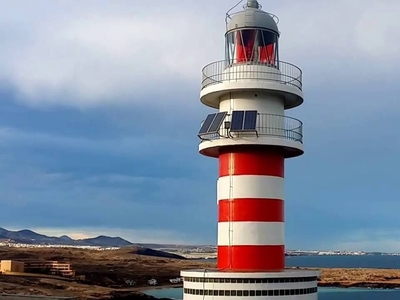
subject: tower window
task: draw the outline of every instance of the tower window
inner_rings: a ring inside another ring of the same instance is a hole
[[[226,35],[226,59],[233,63],[252,62],[272,65],[276,65],[278,60],[278,34],[272,31],[257,29],[242,29],[231,32]]]

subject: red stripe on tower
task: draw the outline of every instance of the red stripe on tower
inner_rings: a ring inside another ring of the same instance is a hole
[[[248,221],[263,222],[284,222],[284,201],[279,199],[248,199],[245,198],[241,199],[236,199],[232,201],[228,200],[219,200],[219,209],[218,222],[227,222],[231,221],[244,222]]]
[[[264,147],[254,146],[250,146],[244,147],[238,146],[235,148],[230,147],[227,152],[226,150],[219,155],[219,176],[221,177],[231,175],[267,175],[271,176],[284,177],[284,156],[280,151],[269,150]]]
[[[218,261],[217,268],[221,270],[232,271],[243,271],[241,272],[250,271],[280,271],[284,268],[285,258],[282,254],[285,250],[284,245],[280,245],[276,246],[218,246]],[[229,264],[232,268],[226,268]],[[230,257],[233,263],[231,264]]]
[[[217,266],[219,270],[234,271],[278,271],[283,270],[285,265],[284,228],[284,196],[283,192],[284,162],[284,155],[279,151],[269,147],[249,146],[238,146],[225,149],[219,157],[218,204],[219,211],[218,218],[218,253]]]

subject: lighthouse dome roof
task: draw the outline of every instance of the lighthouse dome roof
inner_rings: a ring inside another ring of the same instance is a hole
[[[258,28],[273,31],[279,34],[279,32],[276,20],[277,17],[260,9],[253,7],[248,6],[242,11],[238,12],[231,15],[227,24],[227,32],[238,29],[243,28]]]

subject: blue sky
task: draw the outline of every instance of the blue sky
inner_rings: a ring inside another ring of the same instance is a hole
[[[203,157],[197,152],[199,123],[210,110],[200,104],[199,97],[202,66],[224,58],[224,14],[236,2],[229,0],[179,1],[175,0],[146,2],[122,0],[104,1],[11,0],[0,2],[0,171],[1,227],[13,229],[29,228],[53,235],[69,234],[75,238],[101,234],[118,235],[135,242],[216,243],[216,198],[217,160]],[[400,134],[397,129],[400,116],[399,95],[400,41],[397,37],[400,27],[396,12],[400,10],[399,1],[326,1],[260,1],[264,9],[280,16],[280,59],[296,64],[303,69],[305,102],[301,107],[287,111],[287,115],[301,119],[304,123],[306,155],[286,161],[286,243],[288,248],[400,251],[399,191]]]

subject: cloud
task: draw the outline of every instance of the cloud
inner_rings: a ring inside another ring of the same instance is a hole
[[[98,169],[87,171],[93,163],[93,155],[89,155],[87,160],[74,165],[68,172],[62,170],[69,159],[68,155],[77,158],[75,153],[70,153],[49,170],[47,163],[37,162],[34,155],[29,155],[27,161],[22,154],[4,154],[0,155],[0,197],[2,204],[0,215],[3,228],[7,226],[33,228],[70,228],[71,224],[86,228],[105,227],[144,232],[162,230],[168,239],[175,239],[171,232],[178,232],[182,238],[190,235],[192,231],[201,232],[196,238],[206,241],[214,241],[214,219],[216,212],[215,197],[215,189],[209,188],[215,180],[204,178],[202,171],[192,174],[188,172],[185,166],[169,167],[170,161],[152,163],[147,161],[144,169],[137,163],[127,170],[120,167],[122,159],[116,160],[112,173],[103,170],[101,165],[96,164]],[[14,218],[16,214],[23,214],[24,218]],[[154,241],[161,235],[153,235]],[[211,199],[205,203],[203,199]]]
[[[148,156],[153,152],[158,152],[157,147],[167,144],[172,144],[176,147],[187,147],[192,144],[188,141],[166,136],[154,135],[147,135],[143,133],[139,136],[125,136],[116,138],[102,139],[96,139],[73,137],[64,136],[32,131],[26,131],[8,127],[0,127],[0,138],[3,142],[2,146],[5,147],[27,145],[35,147],[55,148],[73,151],[105,153],[113,155],[118,155],[134,157],[138,158],[142,156]]]
[[[132,102],[146,102],[156,86],[157,93],[172,92],[178,84],[184,88],[191,79],[193,83],[199,79],[199,60],[206,55],[201,47],[201,40],[192,36],[200,37],[202,29],[196,26],[180,26],[190,19],[196,24],[201,24],[200,14],[187,10],[183,13],[182,9],[151,10],[145,13],[135,10],[138,6],[126,1],[90,6],[83,5],[80,11],[73,14],[68,10],[64,13],[57,10],[57,5],[52,2],[44,10],[49,13],[49,17],[43,20],[31,20],[31,28],[16,21],[8,20],[13,29],[23,27],[15,34],[3,32],[3,37],[9,41],[4,47],[3,62],[5,66],[0,76],[14,86],[21,100],[33,105],[61,103],[68,106],[83,107],[101,103]],[[16,35],[25,35],[26,42],[12,38]],[[2,5],[5,12],[11,8],[7,5]],[[14,51],[17,42],[20,50]],[[183,46],[190,40],[190,46]]]
[[[0,33],[2,40],[0,78],[14,89],[20,101],[34,106],[59,105],[83,108],[101,105],[110,105],[134,103],[156,106],[163,103],[163,95],[174,93],[185,90],[187,95],[198,88],[201,67],[213,60],[223,59],[224,48],[224,15],[233,3],[227,0],[217,3],[209,0],[200,4],[193,1],[152,2],[152,10],[127,0],[94,2],[88,1],[77,9],[60,1],[40,1],[40,5],[2,3],[0,7],[5,17]],[[300,65],[304,70],[308,88],[316,88],[323,84],[336,86],[368,83],[372,78],[376,83],[389,77],[399,64],[396,58],[400,43],[394,38],[399,29],[395,13],[400,7],[399,2],[354,1],[322,2],[285,0],[278,3],[265,3],[264,8],[277,14],[281,19],[281,58]],[[184,97],[177,97],[172,99],[170,104],[188,104]],[[211,7],[206,12],[203,7]]]
[[[397,34],[400,29],[400,23],[395,21],[397,18],[397,11],[400,7],[400,3],[396,1],[385,1],[379,2],[373,1],[365,5],[360,15],[359,20],[356,25],[356,39],[355,41],[359,49],[365,54],[379,61],[383,61],[389,63],[394,62],[391,60],[396,58],[398,54],[398,49],[400,49],[400,41],[397,39],[393,39]],[[371,22],[371,20],[375,20],[375,22]]]

